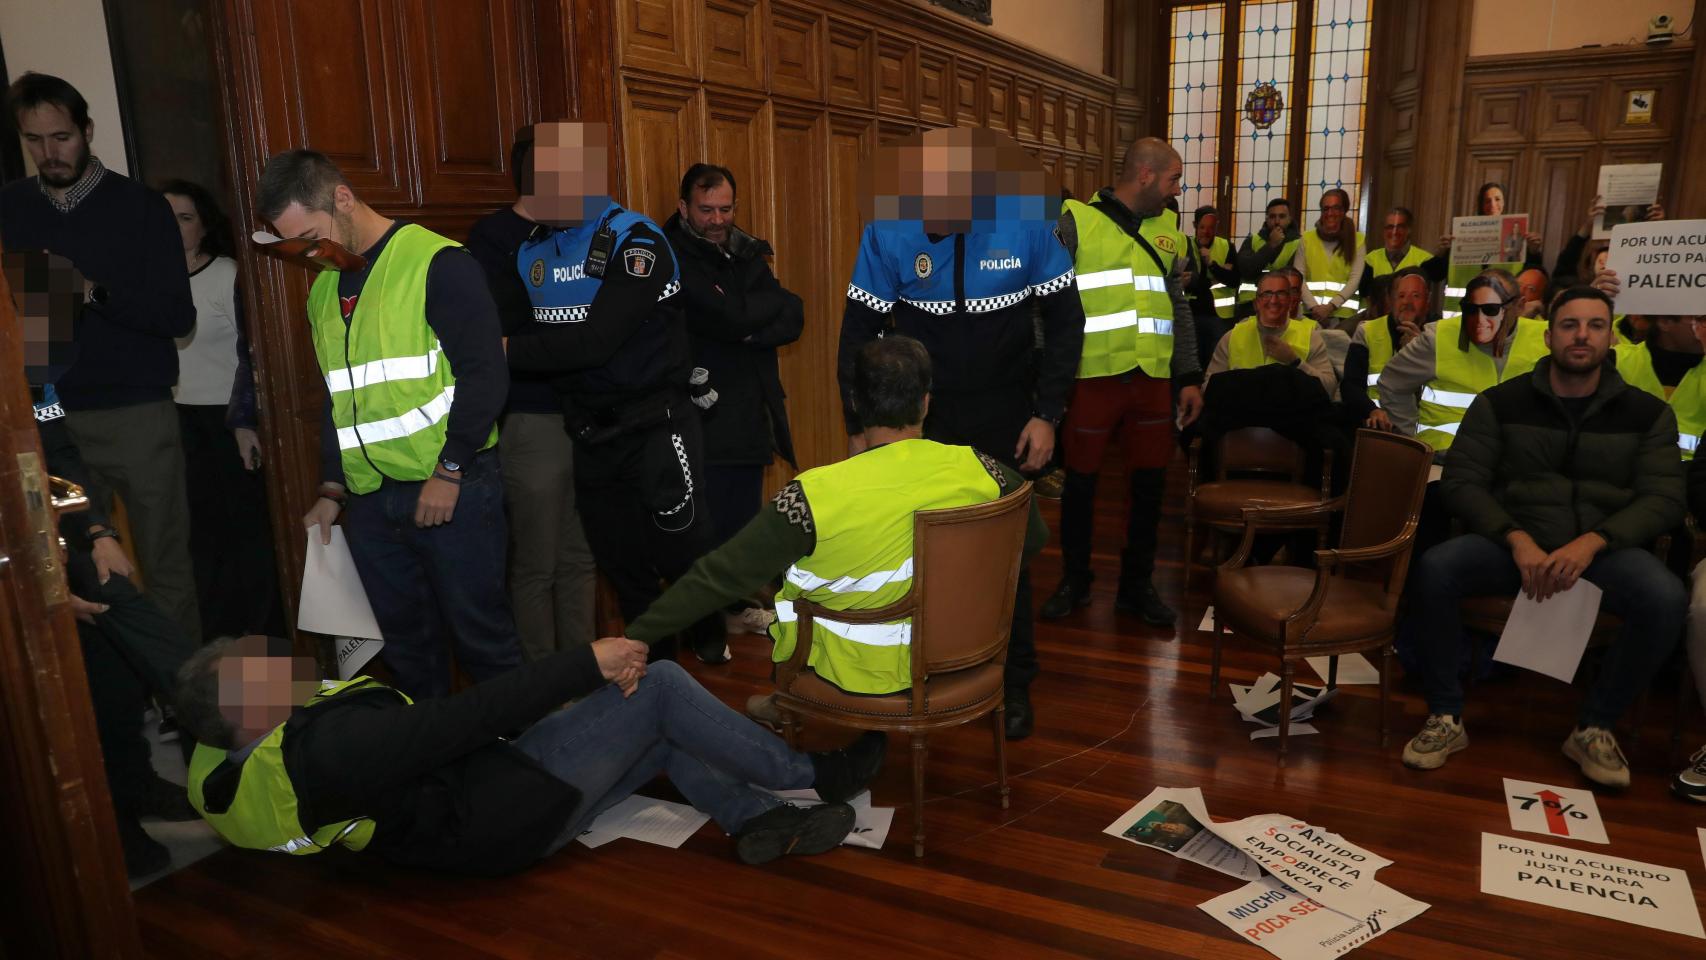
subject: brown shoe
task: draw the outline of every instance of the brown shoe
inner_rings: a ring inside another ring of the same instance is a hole
[[[748,698],[745,710],[747,717],[774,730],[780,730],[782,723],[782,715],[776,704],[776,694],[754,695]]]

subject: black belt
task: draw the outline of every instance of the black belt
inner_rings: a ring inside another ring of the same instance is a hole
[[[584,443],[593,444],[604,442],[625,434],[640,431],[666,422],[672,417],[672,410],[686,399],[685,391],[676,387],[669,387],[612,404],[593,406],[577,403],[566,411],[567,428],[571,436]]]

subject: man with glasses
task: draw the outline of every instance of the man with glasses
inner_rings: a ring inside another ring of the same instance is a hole
[[[1405,206],[1394,206],[1386,215],[1383,225],[1383,246],[1369,251],[1365,258],[1366,265],[1365,282],[1376,277],[1390,275],[1409,268],[1419,267],[1430,259],[1430,253],[1410,243],[1414,214]]]
[[[1244,240],[1237,253],[1235,262],[1241,279],[1238,294],[1238,317],[1250,317],[1256,312],[1254,306],[1259,278],[1276,266],[1287,266],[1293,262],[1300,240],[1290,201],[1284,198],[1276,198],[1268,202],[1263,226]]]
[[[1205,376],[1211,381],[1217,374],[1231,370],[1251,369],[1271,364],[1287,364],[1318,379],[1329,398],[1334,396],[1337,382],[1319,326],[1313,319],[1293,318],[1288,315],[1294,300],[1286,276],[1280,272],[1270,272],[1261,278],[1256,296],[1256,317],[1240,321],[1217,345]]]

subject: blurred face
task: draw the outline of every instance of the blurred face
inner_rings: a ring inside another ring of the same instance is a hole
[[[1391,251],[1401,251],[1408,246],[1410,238],[1410,226],[1404,215],[1396,212],[1387,213],[1383,226],[1383,232],[1385,248]]]
[[[733,187],[726,182],[704,190],[694,189],[691,193],[691,201],[678,201],[681,215],[698,234],[719,245],[727,243],[734,220],[736,201]]]
[[[1487,216],[1501,215],[1505,212],[1506,202],[1505,194],[1502,189],[1498,187],[1490,187],[1482,197],[1481,214]]]
[[[68,111],[58,105],[45,103],[36,107],[20,111],[17,117],[20,134],[42,181],[51,187],[66,188],[76,183],[86,170],[90,155],[89,144],[92,137],[92,122],[80,130],[74,123]]]
[[[978,233],[1021,226],[1042,227],[1056,222],[1060,203],[1058,190],[1047,185],[1047,179],[1037,159],[1012,138],[981,128],[958,127],[932,130],[879,150],[867,168],[861,170],[861,214],[873,224],[902,225],[919,224],[929,234]]]
[[[1197,245],[1204,247],[1212,245],[1217,230],[1218,218],[1216,214],[1208,213],[1198,219],[1195,225]]]
[[[1517,278],[1520,298],[1525,302],[1541,300],[1546,286],[1546,276],[1538,270],[1525,270]]]
[[[1259,286],[1256,297],[1256,315],[1260,325],[1273,329],[1282,328],[1286,325],[1291,313],[1292,294],[1285,277],[1270,275],[1264,277]]]
[[[608,127],[600,123],[553,122],[534,125],[534,145],[523,162],[522,197],[530,216],[539,222],[558,227],[576,226],[598,217],[609,205]]]
[[[186,254],[193,255],[199,253],[206,231],[193,200],[189,197],[177,194],[165,194],[180,232],[183,248]]]
[[[36,251],[9,251],[4,254],[4,275],[23,335],[24,364],[27,382],[38,386],[56,382],[75,359],[74,323],[84,292],[84,282],[68,258]]]
[[[1503,322],[1504,313],[1510,302],[1503,299],[1499,289],[1493,285],[1476,288],[1464,301],[1464,322],[1469,325],[1471,341],[1483,345],[1493,343]]]
[[[1347,205],[1344,199],[1337,194],[1330,194],[1322,198],[1320,209],[1320,229],[1327,233],[1335,233],[1342,227],[1347,209]]]
[[[288,720],[293,709],[305,703],[318,690],[317,669],[311,658],[267,655],[268,641],[263,637],[245,637],[218,664],[218,682],[221,714],[238,729],[240,739],[247,741],[263,735]]]
[[[1392,315],[1401,321],[1415,321],[1424,315],[1427,304],[1427,284],[1423,277],[1414,275],[1403,276],[1394,286],[1392,294]]]
[[[1284,230],[1290,228],[1292,221],[1292,214],[1288,205],[1281,204],[1268,208],[1265,221],[1265,229],[1270,232],[1276,229]]]
[[[1572,300],[1562,306],[1551,319],[1546,338],[1554,365],[1567,372],[1575,374],[1589,373],[1600,366],[1611,346],[1612,328],[1610,312],[1604,304],[1595,300]]]

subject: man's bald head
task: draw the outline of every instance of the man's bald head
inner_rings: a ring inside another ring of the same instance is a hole
[[[1181,193],[1182,161],[1177,151],[1165,141],[1154,137],[1144,137],[1134,141],[1124,153],[1115,193],[1132,211],[1146,218],[1159,214],[1169,200]]]

